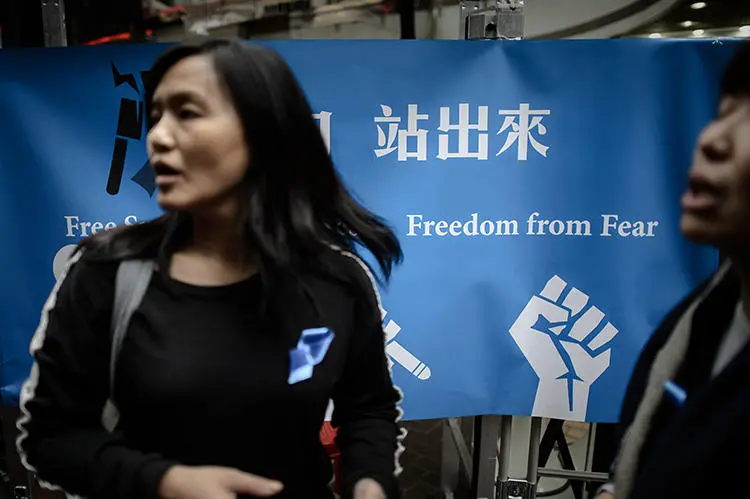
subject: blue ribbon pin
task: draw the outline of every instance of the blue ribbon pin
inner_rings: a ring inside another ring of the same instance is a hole
[[[296,347],[290,351],[290,370],[288,382],[291,385],[311,378],[313,374],[313,368],[323,360],[333,339],[334,335],[333,331],[327,327],[304,329]]]
[[[682,406],[685,402],[687,398],[687,394],[685,390],[674,382],[670,380],[666,381],[664,387],[666,392],[669,396],[678,406]]]

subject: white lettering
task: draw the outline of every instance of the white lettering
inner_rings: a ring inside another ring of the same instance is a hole
[[[506,141],[496,156],[499,156],[509,149],[513,144],[518,143],[517,159],[525,162],[528,158],[528,150],[530,144],[537,153],[546,158],[549,146],[545,146],[534,137],[533,132],[536,130],[541,136],[547,134],[547,128],[542,122],[543,117],[551,115],[551,110],[532,110],[529,103],[521,103],[519,109],[511,110],[499,110],[498,114],[505,117],[503,124],[497,135],[507,133]]]
[[[66,237],[76,237],[76,232],[78,229],[78,223],[79,218],[76,216],[65,216],[67,227]]]
[[[468,219],[460,220],[426,220],[422,214],[407,214],[409,228],[407,235],[412,237],[416,236],[429,237],[436,236],[440,237],[479,236],[501,236],[518,235],[518,222],[514,220],[499,220],[481,219],[479,213],[472,213]]]
[[[84,238],[102,231],[111,229],[117,227],[117,223],[113,221],[100,221],[96,220],[90,221],[84,221],[74,215],[64,216],[66,227],[66,237],[80,238]],[[138,223],[136,215],[129,215],[122,221],[126,225],[133,225]]]
[[[406,236],[415,236],[417,235],[415,231],[420,228],[421,228],[422,224],[422,215],[407,215],[409,222],[409,231]]]
[[[579,236],[583,235],[590,236],[591,234],[591,225],[590,221],[569,220],[571,221],[567,221],[567,228],[566,235],[574,235]],[[575,228],[575,230],[572,229]]]
[[[474,236],[478,235],[478,213],[473,213],[470,221],[464,224],[464,234],[468,236]]]
[[[519,235],[519,222],[514,219],[494,219],[482,217],[480,213],[475,212],[462,219],[428,219],[422,214],[407,214],[408,224],[408,237],[460,237],[465,236],[472,237],[515,236]],[[547,219],[542,217],[539,212],[533,212],[527,217],[525,234],[530,236],[579,237],[592,236],[592,225],[590,220],[562,219]],[[616,214],[603,214],[601,237],[617,236],[623,238],[655,237],[655,230],[659,225],[659,221],[622,220]],[[67,217],[68,233],[85,232],[89,226],[93,232],[101,227],[80,221],[77,217]],[[126,218],[126,223],[131,221],[135,222],[135,216]]]
[[[612,231],[616,231],[616,235],[623,237],[655,237],[654,230],[659,225],[659,221],[620,221],[618,215],[610,214],[606,214],[601,216],[603,224],[601,236],[606,237],[610,237],[614,235]]]
[[[81,222],[80,227],[81,225],[81,236],[85,237],[89,236],[88,232],[88,228],[93,224],[90,222]]]
[[[373,118],[377,126],[378,138],[378,148],[373,150],[377,158],[381,158],[397,150],[398,161],[405,161],[411,158],[421,161],[427,161],[427,139],[428,129],[419,127],[419,121],[429,120],[429,115],[420,113],[418,109],[418,104],[407,104],[408,113],[405,130],[399,126],[403,123],[400,116],[393,116],[393,110],[389,105],[380,104],[383,116]],[[416,151],[409,148],[409,138],[414,138],[416,142]]]
[[[458,120],[457,124],[451,121],[451,107],[440,107],[440,125],[438,129],[441,133],[438,140],[439,144],[439,152],[437,157],[442,160],[453,158],[473,158],[487,161],[489,136],[488,131],[488,122],[489,106],[477,106],[477,123],[470,122],[470,105],[466,102],[459,105]],[[470,147],[470,132],[473,130],[477,131],[476,137],[476,147]],[[457,139],[457,146],[453,147],[450,146],[452,132],[454,132]]]
[[[563,235],[568,236],[591,236],[591,225],[589,221],[585,220],[549,220],[537,218],[541,215],[537,212],[533,212],[529,217],[527,221],[527,235],[548,235],[559,236]]]
[[[611,237],[610,230],[616,228],[618,216],[616,215],[602,215],[603,221],[603,228],[601,236],[607,237]]]
[[[496,222],[497,224],[497,230],[496,235],[518,235],[518,222],[515,220],[501,220]]]
[[[536,219],[540,214],[537,212],[533,212],[529,217],[527,221],[527,235],[533,235],[535,234],[534,230],[534,226],[537,221]]]

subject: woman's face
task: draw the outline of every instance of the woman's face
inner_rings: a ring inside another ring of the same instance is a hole
[[[682,231],[690,240],[715,246],[731,254],[740,249],[747,252],[747,245],[750,240],[750,228],[748,224],[750,217],[750,97],[725,97],[721,103],[718,116],[704,130],[698,140],[689,180],[689,188],[682,201],[683,211],[681,222]]]
[[[155,172],[158,191],[158,202],[164,210],[208,215],[213,214],[235,215],[240,202],[240,187],[249,164],[249,149],[245,141],[242,123],[227,92],[221,84],[210,57],[202,55],[188,57],[175,64],[164,76],[154,93],[152,103],[151,127],[147,139],[148,155]]]

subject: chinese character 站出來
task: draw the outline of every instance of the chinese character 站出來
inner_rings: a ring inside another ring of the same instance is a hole
[[[444,160],[451,158],[472,158],[482,160],[488,160],[488,133],[478,133],[488,131],[488,106],[478,106],[478,116],[477,123],[471,124],[469,104],[463,103],[459,105],[458,124],[452,124],[450,118],[450,107],[440,107],[440,123],[439,130],[446,133],[439,134],[439,149],[438,158]],[[458,139],[457,151],[449,153],[450,131],[457,131]],[[477,146],[475,151],[470,151],[469,144],[470,130],[477,130]]]
[[[428,114],[419,114],[417,104],[408,104],[407,129],[399,129],[401,117],[394,117],[392,107],[380,104],[384,116],[374,118],[378,131],[378,149],[373,150],[378,158],[389,154],[397,150],[398,161],[405,161],[409,158],[414,158],[420,161],[427,161],[427,136],[428,130],[418,128],[418,121],[430,119]],[[416,151],[410,151],[408,147],[408,140],[411,136],[416,138]],[[388,124],[387,133],[381,124]]]
[[[546,127],[542,123],[543,117],[551,114],[551,110],[531,110],[529,103],[521,103],[518,110],[500,110],[498,114],[505,117],[505,121],[497,134],[499,135],[510,129],[505,143],[496,156],[499,156],[511,147],[516,141],[518,144],[518,161],[526,161],[528,158],[528,147],[530,143],[532,148],[541,155],[546,157],[549,147],[542,144],[534,137],[532,132],[536,129],[540,135],[545,135],[547,131]]]

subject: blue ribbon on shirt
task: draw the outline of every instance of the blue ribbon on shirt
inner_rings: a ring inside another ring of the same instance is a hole
[[[669,380],[664,383],[665,392],[673,401],[677,406],[683,406],[687,398],[687,392],[673,381]]]
[[[333,331],[329,328],[325,327],[320,328],[304,329],[296,347],[290,351],[290,369],[288,381],[290,385],[312,378],[314,367],[320,363],[324,358],[333,339],[334,335]]]

